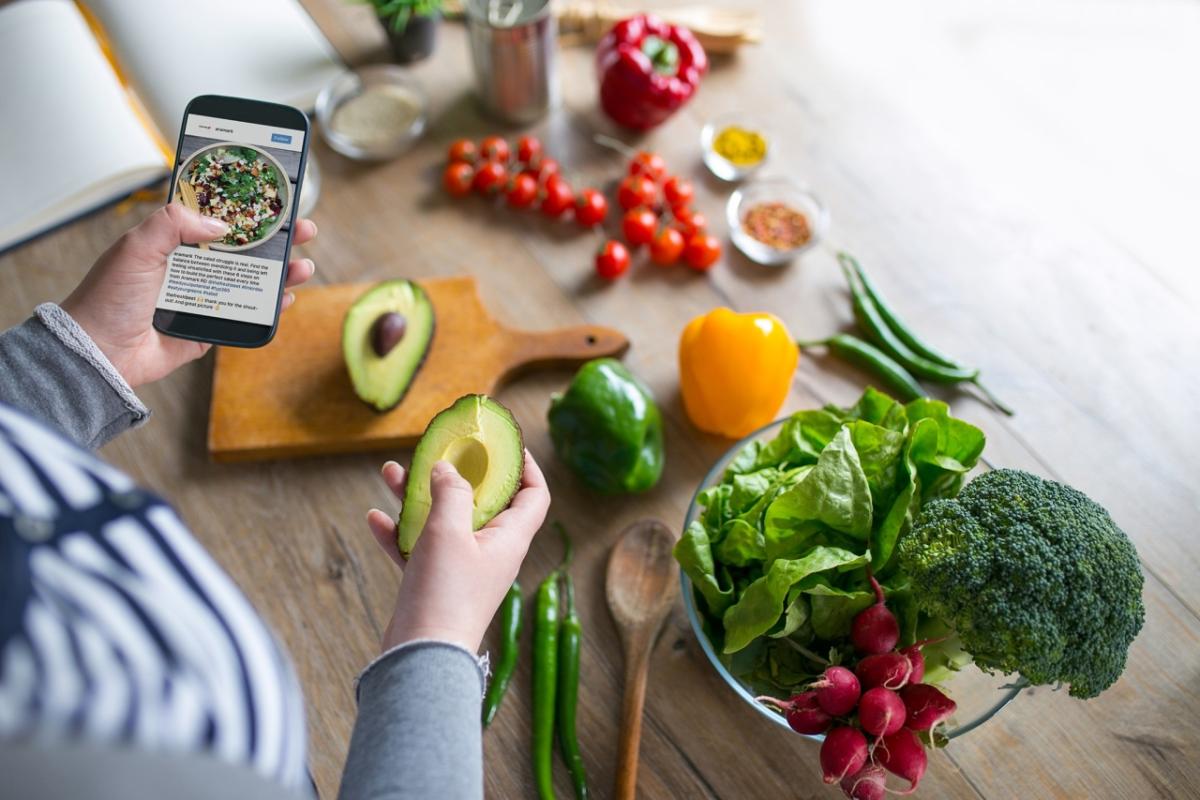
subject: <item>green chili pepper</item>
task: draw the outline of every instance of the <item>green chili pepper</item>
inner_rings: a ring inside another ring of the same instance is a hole
[[[575,609],[573,583],[564,563],[562,578],[565,598],[565,613],[560,628],[558,646],[558,663],[556,703],[556,727],[562,756],[571,774],[576,800],[584,800],[588,797],[587,780],[576,734],[576,712],[578,689],[581,639],[582,635],[581,624]],[[571,550],[570,541],[563,526],[555,524],[564,539],[567,554]]]
[[[888,325],[878,307],[867,295],[856,279],[853,271],[842,261],[841,266],[850,288],[855,317],[868,335],[889,355],[909,371],[918,376],[943,383],[956,383],[976,379],[979,371],[943,365],[919,355],[911,350]]]
[[[997,398],[979,379],[979,370],[972,370],[924,342],[903,321],[886,300],[858,261],[847,253],[839,252],[837,256],[849,283],[854,301],[856,316],[880,344],[901,362],[917,374],[932,380],[943,380],[934,375],[924,373],[923,368],[930,362],[949,370],[949,374],[960,374],[966,377],[944,380],[948,382],[966,381],[974,384],[997,409],[1010,416],[1014,414],[1013,410]],[[887,332],[912,355],[923,360],[920,364],[908,362],[901,351],[895,350],[887,344]],[[850,271],[851,269],[861,283],[863,297],[861,301],[866,309],[860,313],[859,289]],[[876,336],[872,327],[880,322],[884,323],[885,333]],[[869,314],[870,306],[874,306],[876,314]],[[873,320],[864,320],[865,316],[873,317]]]
[[[536,786],[540,800],[553,800],[555,796],[553,788],[553,745],[555,721],[555,701],[557,678],[558,640],[560,615],[559,600],[559,581],[562,570],[561,564],[540,585],[536,596],[533,651],[532,730],[532,758]],[[564,556],[564,563],[570,554],[569,547]]]
[[[802,341],[797,343],[802,349],[817,346],[827,346],[830,351],[846,360],[864,367],[873,371],[882,378],[907,401],[927,396],[927,394],[912,375],[888,355],[870,344],[850,334],[841,333],[824,340],[814,341]]]
[[[483,710],[482,723],[485,727],[492,722],[504,697],[516,666],[519,650],[519,638],[521,629],[523,604],[520,584],[514,581],[501,606],[500,615],[501,637],[498,660],[493,677],[485,698]]]

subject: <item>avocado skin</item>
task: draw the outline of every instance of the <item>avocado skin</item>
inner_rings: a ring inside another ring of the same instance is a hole
[[[452,441],[459,437],[440,438],[440,428],[452,428],[458,417],[465,416],[481,411],[491,414],[504,424],[500,429],[506,437],[510,437],[508,451],[511,457],[511,479],[502,484],[502,495],[492,495],[474,503],[473,512],[473,528],[478,531],[508,506],[520,487],[523,476],[525,448],[522,429],[509,409],[488,395],[467,394],[461,397],[431,419],[414,450],[401,513],[397,517],[396,531],[398,547],[402,556],[408,559],[422,532],[427,513],[427,508],[418,519],[406,519],[405,510],[411,511],[419,505],[428,506],[430,499],[430,480],[432,468],[441,452],[437,445]],[[495,442],[494,438],[483,440],[490,459],[499,453],[502,445]],[[481,513],[481,505],[487,509]]]
[[[581,367],[565,393],[553,395],[548,415],[550,433],[557,454],[590,489],[605,494],[644,492],[653,487],[660,478],[664,462],[662,417],[648,387],[617,360],[606,358],[591,361]]]
[[[343,355],[354,391],[361,400],[379,412],[389,411],[403,400],[429,354],[436,331],[436,316],[432,303],[424,289],[416,282],[405,279],[394,279],[376,284],[361,295],[349,308],[343,322]],[[381,400],[368,397],[367,387],[355,380],[353,361],[370,359],[378,361],[391,356],[398,349],[412,349],[420,347],[420,355],[410,364],[405,364],[394,380],[392,391],[398,390],[394,397]],[[373,328],[378,317],[389,312],[399,313],[405,317],[406,330],[400,342],[384,356],[377,355],[373,346]],[[373,308],[379,297],[392,287],[406,284],[412,291],[414,302],[411,308],[402,308],[393,303],[381,303],[373,314],[367,314],[365,320],[357,320],[358,312]],[[413,315],[414,308],[425,313],[421,315]]]

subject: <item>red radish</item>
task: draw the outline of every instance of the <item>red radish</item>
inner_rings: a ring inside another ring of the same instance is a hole
[[[856,615],[852,623],[851,640],[858,651],[868,655],[887,653],[895,648],[899,640],[899,626],[896,617],[886,606],[882,588],[874,576],[868,576],[876,597],[876,603]]]
[[[821,709],[832,716],[840,716],[848,714],[856,707],[861,691],[859,680],[848,668],[840,666],[831,666],[825,670],[821,679],[811,684],[810,688],[816,690],[817,701]]]
[[[925,661],[921,648],[924,643],[916,643],[899,651],[910,662],[911,670],[907,680],[911,683],[918,683],[923,679],[925,667]]]
[[[793,696],[784,702],[769,696],[762,696],[755,699],[784,711],[785,717],[792,729],[798,733],[809,735],[821,734],[828,730],[832,723],[833,718],[819,707],[815,691],[809,691]]]
[[[924,746],[910,729],[902,729],[897,733],[884,737],[881,743],[874,748],[872,755],[876,762],[889,771],[910,782],[910,786],[906,791],[898,794],[910,794],[915,791],[926,769],[927,759]]]
[[[868,764],[858,772],[842,779],[840,785],[846,796],[852,800],[884,800],[886,789],[886,772],[880,767],[873,764]]]
[[[859,772],[866,763],[868,756],[867,740],[859,729],[841,725],[829,731],[821,747],[819,756],[825,784],[837,783],[847,776]]]
[[[911,679],[912,663],[902,652],[893,652],[868,656],[857,663],[855,671],[864,690],[880,686],[888,689],[899,690]]]
[[[890,735],[900,730],[904,725],[907,714],[904,702],[897,693],[880,686],[868,690],[862,695],[858,706],[859,722],[864,731],[877,737]]]
[[[906,727],[918,731],[930,730],[950,717],[956,709],[956,703],[934,686],[915,682],[904,688],[900,694],[907,711]]]

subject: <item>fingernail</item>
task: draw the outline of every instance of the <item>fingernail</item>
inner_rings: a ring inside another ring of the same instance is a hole
[[[304,259],[307,263],[310,269],[311,273],[315,274],[315,262],[311,259]]]
[[[399,464],[393,460],[389,460],[384,463],[381,468],[381,473],[387,471],[389,467],[395,466],[399,467]]]
[[[432,466],[431,474],[439,476],[457,473],[453,465],[445,461],[438,461]]]
[[[214,236],[223,236],[229,230],[229,226],[224,222],[215,218],[201,215],[201,227],[208,233]]]
[[[286,300],[288,305],[294,304],[296,297],[295,293],[290,291],[286,293]]]

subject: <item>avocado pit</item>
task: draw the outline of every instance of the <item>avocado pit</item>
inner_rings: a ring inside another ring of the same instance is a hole
[[[403,338],[407,328],[407,320],[403,315],[397,312],[386,312],[378,317],[372,327],[371,336],[373,350],[378,357],[385,357]]]

